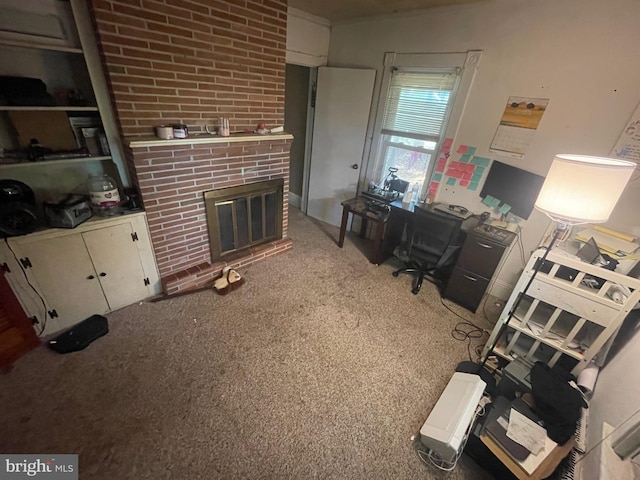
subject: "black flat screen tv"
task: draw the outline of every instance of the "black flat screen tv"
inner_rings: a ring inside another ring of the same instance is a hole
[[[534,205],[545,178],[545,177],[494,160],[492,164],[482,189],[480,193],[480,197],[484,198],[489,195],[500,200],[501,205],[505,203],[511,206],[510,212],[524,219],[528,219],[533,209]]]

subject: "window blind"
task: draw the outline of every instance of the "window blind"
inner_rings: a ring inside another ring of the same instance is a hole
[[[446,121],[449,108],[457,82],[456,72],[449,72],[427,73],[395,71],[392,76],[382,128],[383,134],[415,138],[423,140],[438,141]]]

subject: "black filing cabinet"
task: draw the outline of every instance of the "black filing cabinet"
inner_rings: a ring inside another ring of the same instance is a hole
[[[515,234],[508,231],[482,225],[480,225],[467,234],[457,261],[445,290],[443,296],[472,311],[476,311],[502,258],[515,238]]]

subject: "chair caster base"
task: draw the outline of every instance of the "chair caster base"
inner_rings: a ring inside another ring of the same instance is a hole
[[[416,288],[412,289],[412,293],[415,295],[417,295],[419,293],[419,289],[414,289]]]
[[[399,272],[398,271],[394,271],[393,273],[392,271],[392,274],[394,277],[398,277],[399,276]]]

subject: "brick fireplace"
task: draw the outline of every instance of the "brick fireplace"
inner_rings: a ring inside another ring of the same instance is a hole
[[[291,249],[291,240],[286,238],[288,221],[286,200],[288,192],[290,138],[284,135],[279,139],[268,138],[231,143],[195,144],[180,146],[144,146],[145,140],[133,142],[132,154],[141,193],[143,198],[157,262],[165,293],[173,293],[205,285],[220,272],[225,265],[241,267]],[[209,191],[267,181],[275,179],[283,179],[282,232],[284,238],[250,248],[240,256],[212,261],[205,206],[204,194]]]
[[[290,135],[257,136],[238,132],[253,131],[260,122],[272,127],[283,125],[286,28],[286,0],[91,0],[99,44],[120,130],[127,146],[127,160],[133,181],[139,188],[147,215],[154,250],[165,292],[173,293],[205,285],[228,263],[240,267],[290,249],[292,243],[287,237],[287,198],[288,194]],[[204,204],[204,191],[283,178],[282,238],[247,250],[246,255],[224,262],[211,259]],[[191,134],[190,139],[162,141],[153,138],[154,125],[187,123]],[[219,116],[230,117],[232,136],[208,138],[193,135],[217,124]]]

